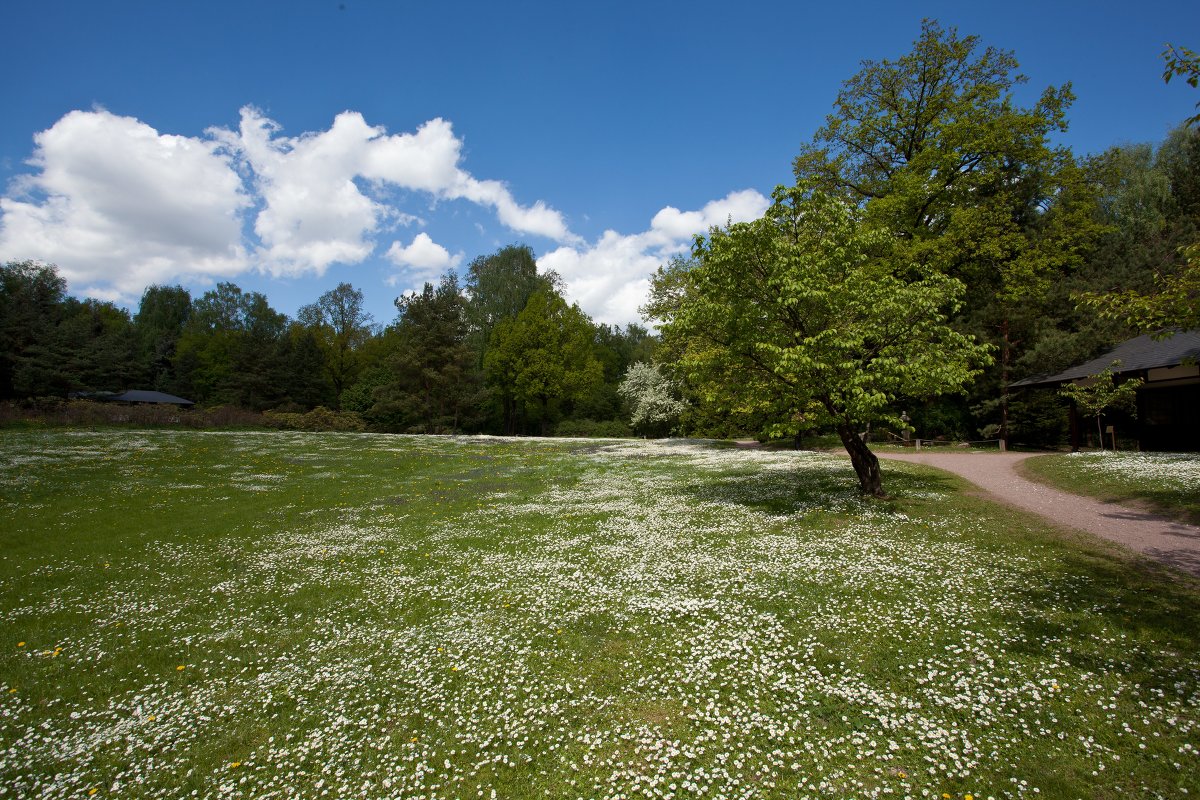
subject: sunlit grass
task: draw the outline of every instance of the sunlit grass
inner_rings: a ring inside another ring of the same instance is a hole
[[[1200,454],[1182,453],[1142,453],[1105,451],[1043,456],[1026,460],[1022,465],[1030,476],[1068,491],[1092,496],[1109,501],[1142,503],[1157,512],[1182,521],[1200,525]]]
[[[0,797],[223,797],[763,797],[1173,797],[1200,789],[1200,632],[1197,595],[1187,582],[1104,551],[1065,541],[1024,516],[962,495],[951,477],[914,467],[888,464],[889,503],[861,499],[846,461],[816,454],[738,450],[681,443],[456,439],[337,434],[157,432],[8,433],[0,442],[0,620]]]

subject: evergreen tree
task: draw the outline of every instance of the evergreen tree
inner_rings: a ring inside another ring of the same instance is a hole
[[[436,287],[426,282],[421,293],[396,299],[399,317],[396,329],[398,345],[390,364],[391,380],[376,390],[376,402],[370,413],[372,418],[382,420],[392,429],[428,433],[455,433],[472,421],[478,399],[479,383],[472,350],[468,342],[467,304],[462,295],[455,274],[447,273]]]

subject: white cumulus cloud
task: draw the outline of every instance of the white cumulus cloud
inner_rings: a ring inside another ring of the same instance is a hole
[[[454,269],[463,261],[465,254],[461,251],[453,255],[443,246],[435,242],[426,233],[422,232],[417,234],[409,245],[405,246],[398,241],[393,242],[386,255],[389,260],[402,269],[401,273],[388,278],[389,285],[407,284],[406,288],[413,289],[427,282],[434,282],[436,278],[447,270]]]
[[[707,231],[710,227],[760,218],[769,206],[770,200],[755,190],[741,190],[710,202],[697,211],[684,211],[668,206],[656,213],[646,231],[625,236],[609,229],[591,246],[562,246],[542,256],[537,263],[544,270],[553,270],[564,278],[568,296],[595,320],[612,324],[626,324],[641,319],[637,309],[647,300],[652,273],[673,256],[689,250],[693,236]]]
[[[134,299],[147,284],[230,277],[255,267],[277,276],[321,275],[333,264],[355,265],[377,254],[380,239],[390,230],[426,221],[397,207],[397,192],[420,192],[434,201],[463,199],[492,210],[501,224],[516,232],[543,236],[562,243],[578,243],[561,214],[541,201],[523,206],[501,181],[478,179],[462,168],[462,143],[447,120],[433,119],[411,133],[389,134],[351,110],[337,115],[329,129],[289,137],[260,110],[243,107],[238,129],[210,128],[202,138],[165,134],[136,119],[103,111],[73,111],[36,136],[30,174],[20,177],[0,201],[0,259],[36,259],[57,264],[73,290],[105,298]],[[408,245],[411,259],[429,259],[436,245],[427,236]],[[447,265],[456,259],[443,249]]]
[[[50,128],[35,135],[35,151],[29,163],[39,171],[20,180],[8,196],[0,198],[0,259],[9,260],[35,259],[56,264],[74,290],[87,286],[93,295],[111,299],[136,297],[146,285],[192,277],[232,276],[248,268],[249,262],[242,240],[240,215],[251,202],[235,169],[212,140],[164,134],[135,119],[97,110],[69,112]]]
[[[561,213],[538,201],[531,206],[521,206],[502,182],[477,179],[460,167],[462,144],[448,121],[438,118],[425,123],[414,133],[387,134],[385,127],[368,125],[360,113],[349,111],[338,114],[329,130],[293,138],[279,135],[279,126],[252,107],[243,108],[238,133],[215,129],[212,134],[241,156],[252,171],[264,205],[253,226],[261,242],[260,259],[273,274],[322,273],[332,263],[359,263],[372,253],[375,235],[389,215],[404,225],[416,218],[391,210],[385,201],[370,197],[367,187],[425,192],[437,199],[464,199],[493,209],[501,223],[516,232],[536,234],[564,242],[576,242]]]

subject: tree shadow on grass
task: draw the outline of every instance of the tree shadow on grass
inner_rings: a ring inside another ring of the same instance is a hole
[[[688,484],[684,490],[699,500],[741,506],[772,515],[786,515],[819,511],[851,515],[858,513],[900,512],[913,499],[925,499],[953,495],[963,483],[947,473],[930,469],[886,469],[883,482],[890,495],[885,499],[869,497],[861,492],[853,469],[848,460],[843,460],[844,469],[836,462],[797,463],[794,469],[773,471],[754,470],[743,474],[719,474]]]
[[[1076,668],[1100,675],[1119,672],[1131,683],[1173,694],[1180,679],[1193,683],[1197,668],[1196,653],[1200,651],[1200,581],[1149,559],[1133,554],[1060,539],[1055,558],[1029,577],[1020,590],[1020,607],[1042,610],[1015,620],[1019,633],[1014,639],[1012,650],[1038,656],[1051,647],[1059,657]]]

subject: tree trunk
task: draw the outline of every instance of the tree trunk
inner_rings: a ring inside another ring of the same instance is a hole
[[[1001,394],[1000,401],[1001,419],[999,435],[1001,451],[1007,450],[1009,435],[1009,392],[1008,388],[1009,378],[1009,368],[1011,357],[1011,346],[1009,332],[1009,323],[1007,317],[1002,323],[1001,374]]]
[[[886,497],[883,487],[878,459],[850,425],[844,424],[837,427],[839,436],[851,460],[860,483],[860,487],[863,493],[878,497]]]

